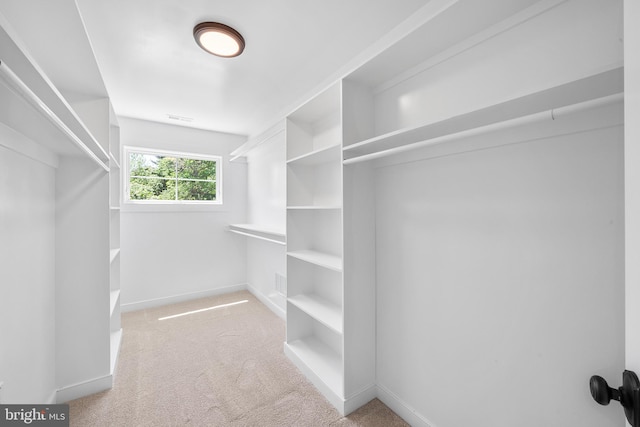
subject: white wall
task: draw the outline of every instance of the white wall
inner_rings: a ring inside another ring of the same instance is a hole
[[[620,406],[601,407],[589,395],[589,377],[599,373],[617,387],[624,367],[624,206],[622,110],[617,106],[617,117],[591,112],[571,117],[566,128],[557,119],[542,125],[527,125],[491,135],[454,141],[374,163],[382,168],[375,170],[377,289],[377,379],[381,398],[403,410],[416,424],[434,427],[481,426],[623,426]],[[622,63],[621,0],[559,1],[557,6],[442,62],[434,61],[414,75],[409,74],[375,94],[376,133],[442,118],[619,67]],[[576,91],[566,96],[577,98],[588,92]]]
[[[616,405],[604,408],[592,401],[588,385],[590,375],[599,374],[617,384],[624,366],[623,179],[622,126],[613,127],[494,148],[383,167],[376,171],[377,327],[377,381],[382,390],[417,411],[433,427],[477,426],[482,427],[596,426],[622,426],[622,410]]]
[[[0,241],[0,342],[0,382],[4,382],[2,392],[2,403],[50,403],[54,401],[55,381],[55,184],[55,169],[3,147],[2,143],[9,140],[24,145],[24,141],[0,124]]]
[[[56,379],[58,388],[65,391],[79,384],[102,378],[110,374],[109,303],[109,233],[108,174],[91,160],[84,158],[61,157],[55,178],[56,190],[56,291],[55,295],[56,311]]]
[[[626,291],[627,305],[626,314],[627,318],[626,327],[627,342],[626,363],[627,368],[640,374],[640,342],[637,338],[640,331],[640,275],[640,265],[637,261],[640,253],[640,124],[637,119],[640,114],[640,28],[637,23],[640,19],[640,3],[632,0],[626,0],[624,4],[625,10],[625,117],[627,118],[625,126],[625,190],[626,216]]]
[[[228,162],[229,153],[245,141],[244,137],[119,117],[121,145],[154,148],[223,156],[223,206],[204,208],[165,208],[136,209],[124,203],[121,212],[121,299],[124,310],[128,310],[237,289],[246,285],[246,242],[227,230],[229,223],[245,223],[247,185],[245,164]]]
[[[286,279],[286,246],[250,238],[247,238],[247,283],[250,291],[278,315],[284,318],[286,311],[286,300],[284,296],[277,293],[275,288],[276,274],[283,275]]]
[[[248,199],[248,222],[283,230],[286,226],[286,142],[284,130],[247,153]]]
[[[284,231],[286,227],[286,143],[284,131],[273,136],[249,152],[247,156],[248,196],[248,223],[261,225],[270,228]],[[247,278],[249,289],[278,314],[283,317],[286,309],[286,302],[284,298],[275,294],[275,274],[286,276],[286,246],[258,240],[247,237]]]

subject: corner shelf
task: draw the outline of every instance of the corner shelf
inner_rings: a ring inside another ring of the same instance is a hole
[[[257,225],[249,224],[229,224],[229,231],[238,234],[282,245],[286,245],[286,233],[282,231]]]

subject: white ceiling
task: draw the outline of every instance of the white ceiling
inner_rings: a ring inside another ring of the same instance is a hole
[[[44,70],[59,88],[100,95],[105,89],[96,83],[96,60],[107,92],[118,115],[247,135],[262,131],[324,85],[330,84],[355,57],[429,2],[425,0],[166,0],[0,0],[0,11],[11,24]],[[201,21],[219,21],[236,28],[246,39],[246,49],[239,58],[220,58],[208,54],[195,45],[192,28]],[[190,123],[168,119],[170,114],[194,119]],[[82,20],[96,59],[82,34]]]

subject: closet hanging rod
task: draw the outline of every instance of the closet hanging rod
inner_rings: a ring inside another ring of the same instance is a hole
[[[109,172],[109,166],[98,157],[70,128],[41,100],[4,62],[0,61],[0,77],[10,85],[18,95],[24,99],[38,111],[43,116],[48,120],[96,163],[107,172]]]
[[[368,161],[428,146],[456,140],[468,137],[471,137],[524,125],[539,122],[546,120],[555,120],[567,115],[614,104],[623,101],[624,97],[623,93],[615,94],[548,110],[519,117],[489,124],[429,139],[359,156],[343,160],[343,164],[345,165]]]
[[[256,140],[250,139],[237,149],[230,153],[230,157],[229,161],[232,162],[237,160],[242,157],[246,157],[247,153],[256,148],[264,143],[269,141],[285,131],[285,127],[280,127],[277,125],[265,132],[266,135]]]
[[[228,231],[236,234],[245,236],[269,242],[280,245],[286,245],[286,241],[283,241],[272,238],[262,236],[258,234],[247,232],[242,231],[233,229],[229,229]]]

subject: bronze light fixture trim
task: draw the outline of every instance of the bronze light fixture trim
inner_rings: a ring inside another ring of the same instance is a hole
[[[244,39],[240,33],[234,29],[224,24],[216,22],[202,22],[195,26],[193,32],[194,37],[198,45],[204,50],[214,55],[227,58],[239,56],[243,51],[245,47],[245,43]]]

